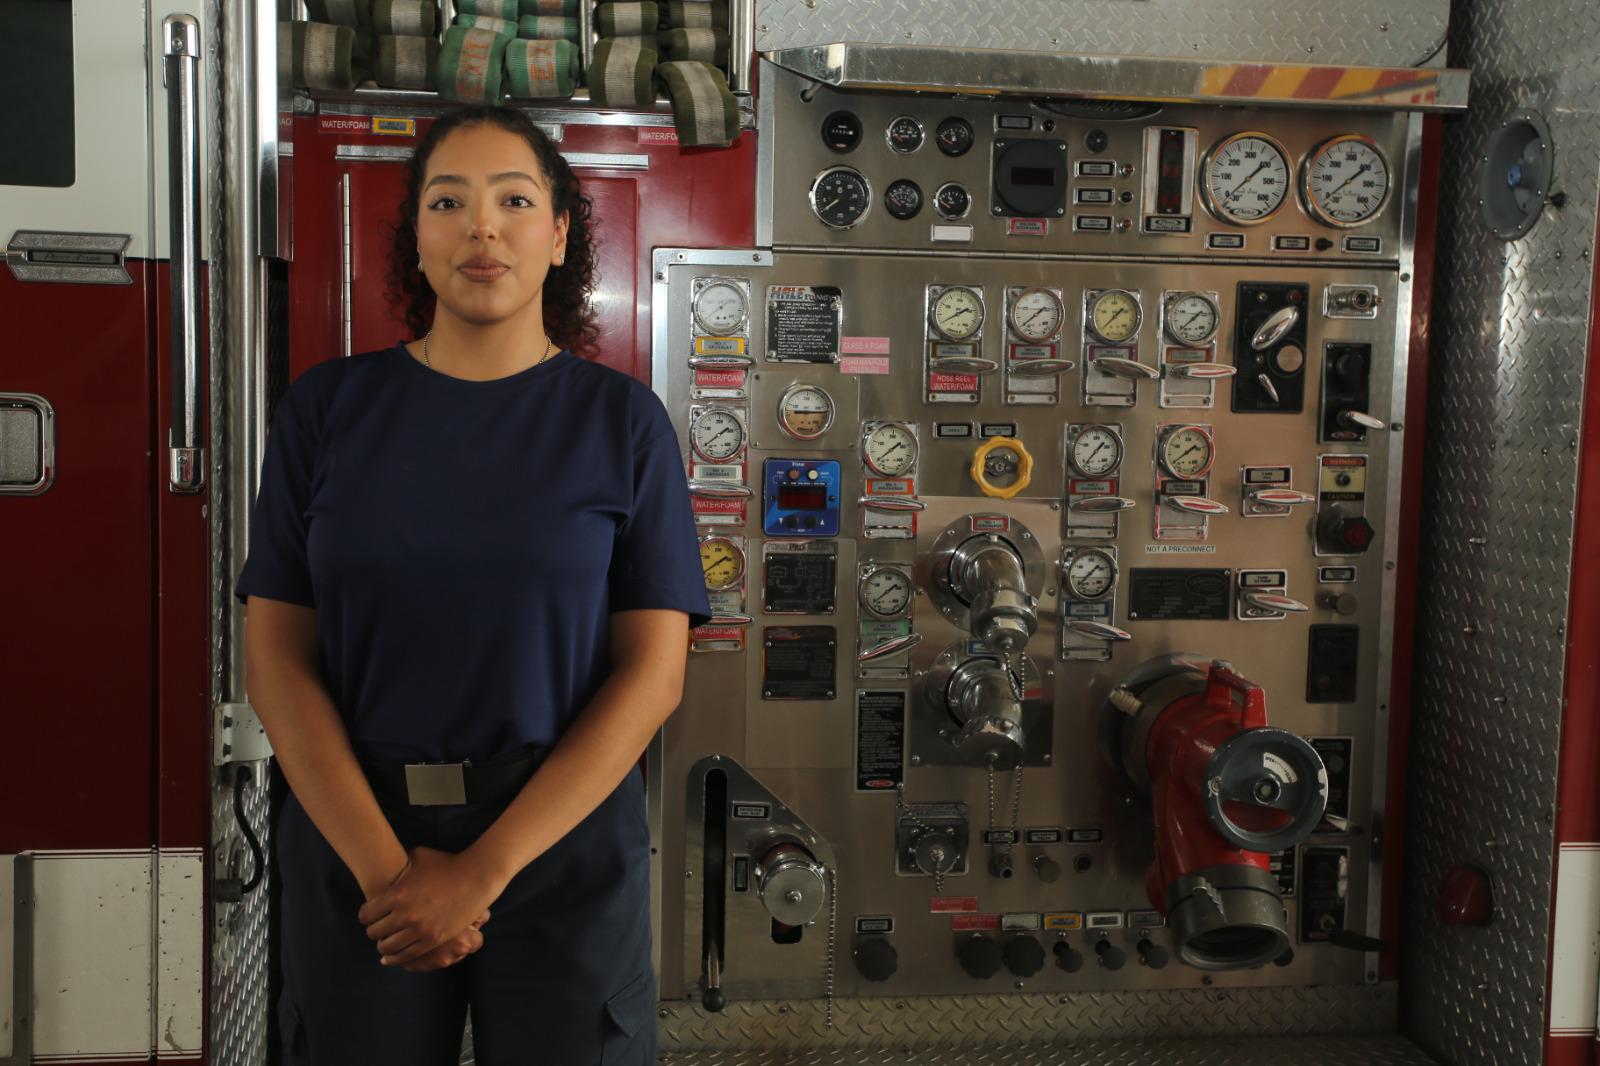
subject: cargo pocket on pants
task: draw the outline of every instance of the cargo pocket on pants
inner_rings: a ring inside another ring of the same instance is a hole
[[[654,982],[652,972],[648,969],[606,1000],[604,1008],[601,1066],[654,1066],[656,1038],[654,1011]]]
[[[285,1066],[309,1066],[310,1061],[306,1046],[306,1038],[303,1021],[299,1009],[287,995],[280,996],[278,1007],[278,1022]]]

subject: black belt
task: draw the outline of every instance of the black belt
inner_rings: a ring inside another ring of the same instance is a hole
[[[520,791],[546,756],[547,748],[531,747],[519,753],[484,762],[426,763],[385,763],[362,761],[362,766],[376,793],[395,802],[417,806],[439,806],[507,802]]]

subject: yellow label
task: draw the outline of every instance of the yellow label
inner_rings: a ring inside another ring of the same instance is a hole
[[[1075,931],[1083,928],[1082,912],[1061,912],[1059,913],[1046,913],[1043,917],[1045,930]]]
[[[380,135],[409,136],[415,136],[416,130],[416,119],[391,117],[374,116],[372,120],[372,133]]]
[[[697,355],[746,355],[746,339],[742,337],[723,337],[699,336],[695,339],[695,349]]]

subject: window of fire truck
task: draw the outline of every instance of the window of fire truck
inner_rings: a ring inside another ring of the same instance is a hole
[[[0,185],[65,187],[75,183],[74,99],[71,0],[0,0],[0,102],[0,163]]]

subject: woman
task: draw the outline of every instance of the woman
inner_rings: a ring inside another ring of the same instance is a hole
[[[708,616],[677,440],[663,406],[645,385],[570,353],[595,335],[588,299],[595,264],[588,204],[565,162],[533,123],[510,109],[472,108],[440,118],[417,147],[393,264],[418,341],[315,367],[294,383],[275,413],[246,563],[236,591],[247,603],[247,686],[292,791],[278,823],[284,982],[280,1019],[291,1063],[443,1066],[457,1061],[469,1007],[478,1063],[653,1063],[655,982],[650,959],[649,848],[637,758],[681,697],[688,625]]]

